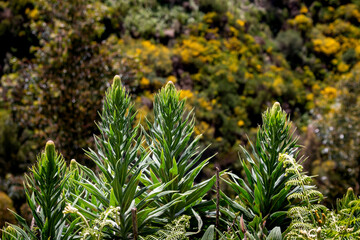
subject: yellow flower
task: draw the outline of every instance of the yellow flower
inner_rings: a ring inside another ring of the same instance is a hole
[[[274,80],[272,85],[277,94],[281,94],[282,92],[282,88],[284,84],[284,81],[282,77],[281,76],[277,76]]]
[[[39,12],[37,8],[35,8],[31,10],[28,8],[25,10],[25,12],[28,16],[30,19],[37,19],[39,16]]]
[[[302,128],[301,126],[301,130],[303,133],[307,132],[307,128],[308,130],[307,126],[303,126]]]
[[[150,84],[150,80],[145,77],[142,77],[141,81],[140,79],[140,85],[144,86],[148,86]]]
[[[210,24],[211,23],[213,22],[213,18],[216,17],[217,13],[216,15],[216,12],[210,12],[206,14],[203,18],[205,22]]]
[[[142,44],[144,48],[150,50],[148,51],[152,51],[156,50],[156,45],[152,44],[150,41],[146,40],[147,41],[143,41]]]
[[[309,101],[312,101],[314,98],[314,94],[312,93],[310,93],[306,95],[306,99]]]
[[[347,63],[341,62],[340,63],[337,67],[338,71],[341,72],[345,72],[349,70],[349,65],[345,64]]]
[[[232,83],[236,81],[235,80],[232,74],[228,74],[227,77],[228,82]]]
[[[304,5],[303,5],[300,10],[301,15],[302,14],[306,14],[308,12],[308,8]]]
[[[271,54],[273,49],[271,46],[267,48],[266,51],[268,54]]]
[[[229,29],[233,36],[238,36],[239,35],[239,31],[235,28],[231,26],[230,27]]]
[[[244,27],[245,25],[245,21],[241,20],[242,19],[237,19],[236,22],[240,27]]]
[[[305,31],[311,28],[312,24],[312,19],[308,17],[303,14],[302,14],[295,16],[295,18],[288,21],[290,25],[297,26],[300,30],[304,30]]]
[[[322,95],[330,100],[334,99],[336,97],[337,93],[337,92],[336,88],[332,87],[326,87],[325,89],[321,91],[321,93]]]
[[[245,122],[243,120],[239,120],[237,123],[238,126],[241,127],[245,125]]]
[[[261,65],[259,64],[257,64],[256,67],[257,71],[259,71],[259,73],[262,69]]]
[[[245,72],[245,77],[244,75],[245,79],[251,79],[255,76],[251,73],[247,72]]]
[[[190,99],[193,97],[193,93],[189,90],[181,90],[180,93],[180,98],[183,99],[185,98]]]
[[[315,92],[319,90],[320,88],[321,87],[317,84],[315,84],[312,86],[312,90]]]
[[[360,45],[358,45],[357,47],[356,45],[355,51],[358,57],[359,55],[360,57]]]
[[[229,21],[232,21],[234,19],[234,15],[231,13],[227,11],[226,13],[226,17],[227,16]]]
[[[212,111],[213,108],[212,107],[211,103],[205,99],[203,98],[199,98],[198,101],[201,107],[207,110],[208,111]]]

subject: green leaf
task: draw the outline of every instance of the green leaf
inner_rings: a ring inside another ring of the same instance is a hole
[[[280,227],[276,227],[274,228],[273,228],[267,237],[266,240],[282,240],[282,235]]]
[[[206,231],[201,239],[202,240],[212,240],[214,239],[214,235],[215,229],[214,225],[210,225]]]

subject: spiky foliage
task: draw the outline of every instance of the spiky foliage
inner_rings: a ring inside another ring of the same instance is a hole
[[[165,195],[170,192],[162,191],[166,185],[161,185],[161,183],[152,184],[145,187],[140,184],[142,173],[146,166],[146,159],[148,154],[142,146],[143,141],[138,125],[134,127],[135,114],[131,100],[129,95],[121,84],[120,77],[116,76],[111,87],[106,94],[105,100],[101,117],[102,121],[98,124],[101,135],[95,137],[97,152],[93,150],[87,151],[87,155],[94,161],[101,173],[97,174],[85,166],[77,164],[83,176],[80,180],[73,180],[74,183],[82,186],[85,190],[78,196],[74,195],[79,191],[70,194],[76,201],[72,214],[82,214],[85,218],[82,225],[82,235],[84,239],[99,239],[106,238],[127,239],[132,238],[133,229],[131,210],[137,208],[137,224],[140,235],[151,231],[147,224],[151,221],[156,222],[158,218],[172,202],[160,207],[152,204],[155,197],[159,197]]]
[[[281,108],[279,103],[275,103],[272,108],[264,112],[262,116],[263,123],[259,128],[257,135],[255,146],[250,142],[252,149],[251,155],[244,147],[240,146],[245,158],[241,158],[241,163],[246,175],[247,182],[243,179],[234,174],[229,174],[232,181],[224,179],[236,193],[238,200],[232,200],[223,193],[222,194],[230,209],[223,208],[223,213],[231,218],[239,218],[242,214],[245,220],[251,225],[256,228],[259,223],[266,220],[266,228],[271,229],[277,226],[281,226],[283,230],[287,226],[289,222],[286,218],[286,211],[291,207],[287,199],[293,189],[288,188],[285,184],[292,176],[292,174],[285,174],[285,168],[283,168],[283,164],[279,159],[280,155],[285,153],[295,158],[297,157],[300,148],[297,144],[298,138],[293,136],[291,128],[291,123],[287,114]],[[239,212],[236,216],[234,213]]]
[[[169,223],[185,211],[189,215],[195,216],[201,224],[198,214],[195,213],[192,207],[201,201],[204,196],[211,188],[216,180],[215,176],[210,179],[197,184],[194,183],[195,179],[201,171],[208,163],[209,159],[200,161],[202,154],[204,150],[200,151],[198,144],[200,136],[193,137],[195,120],[192,111],[186,114],[185,101],[180,99],[180,94],[176,89],[174,85],[170,82],[155,96],[154,107],[154,123],[147,122],[149,129],[150,129],[146,136],[147,142],[151,150],[151,160],[150,169],[143,181],[145,185],[150,185],[156,183],[161,183],[165,184],[170,183],[165,189],[171,191],[178,191],[170,195],[166,195],[158,199],[157,204],[164,205],[176,200],[177,202],[166,209],[165,216]]]
[[[54,143],[52,141],[48,141],[46,145],[45,150],[38,158],[37,165],[33,166],[31,170],[31,174],[25,176],[26,181],[24,186],[26,195],[27,202],[31,210],[33,216],[33,220],[30,227],[23,218],[15,213],[14,213],[21,227],[13,225],[5,229],[5,232],[3,236],[4,239],[41,239],[45,240],[52,239],[56,240],[65,239],[71,239],[71,235],[76,232],[74,230],[75,221],[71,224],[66,225],[66,219],[62,212],[65,206],[64,191],[64,186],[68,177],[66,173],[66,165],[61,155],[56,152]]]

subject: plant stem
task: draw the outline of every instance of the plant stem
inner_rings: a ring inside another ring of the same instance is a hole
[[[137,240],[138,238],[138,234],[137,219],[137,210],[136,208],[132,208],[131,210],[132,214],[133,230],[133,232],[134,240]]]

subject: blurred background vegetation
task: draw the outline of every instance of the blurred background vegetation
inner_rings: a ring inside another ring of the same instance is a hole
[[[95,124],[105,91],[114,75],[119,74],[130,91],[139,110],[138,121],[144,121],[145,116],[151,118],[153,94],[168,81],[173,81],[195,110],[197,119],[196,134],[203,133],[202,146],[211,145],[204,157],[218,153],[206,174],[213,175],[211,167],[217,164],[223,169],[228,168],[241,173],[238,157],[239,144],[247,145],[248,138],[253,139],[263,111],[278,100],[295,122],[297,134],[301,135],[305,155],[310,156],[305,164],[311,175],[318,175],[317,183],[327,199],[327,205],[334,204],[334,199],[343,195],[348,187],[353,187],[359,195],[360,169],[360,62],[360,0],[327,0],[311,1],[289,0],[274,1],[266,0],[129,0],[0,0],[0,183],[0,215],[12,222],[14,218],[1,213],[7,208],[29,215],[22,190],[22,175],[35,160],[37,154],[47,139],[53,139],[67,160],[74,158],[83,163],[89,162],[84,156],[82,149],[93,146],[92,134],[97,133]]]

